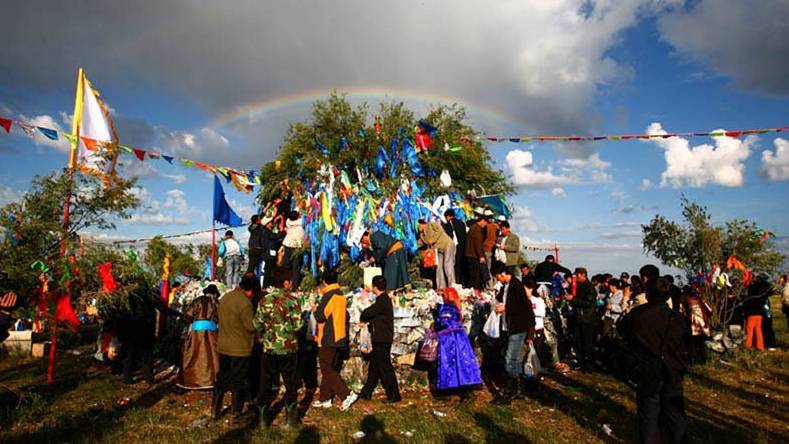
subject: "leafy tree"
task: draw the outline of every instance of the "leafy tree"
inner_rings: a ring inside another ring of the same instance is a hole
[[[0,209],[0,216],[7,231],[0,247],[0,267],[9,274],[11,289],[17,292],[22,299],[27,299],[38,286],[37,275],[30,268],[33,262],[42,261],[51,269],[55,283],[60,283],[65,259],[61,255],[60,242],[63,235],[63,204],[69,179],[66,169],[34,178],[29,189],[20,201],[9,203]],[[120,181],[108,188],[94,176],[83,174],[77,170],[73,175],[73,190],[70,211],[69,235],[71,239],[71,254],[77,255],[78,233],[87,229],[114,230],[116,221],[129,218],[132,210],[139,205],[139,199],[131,192],[136,181]],[[97,273],[95,265],[78,262],[82,268],[77,271],[79,275],[91,275]],[[80,279],[75,279],[73,290],[79,291]]]
[[[263,187],[259,197],[262,202],[267,202],[292,180],[316,179],[321,165],[330,164],[348,173],[352,182],[356,182],[356,169],[373,172],[379,145],[389,152],[392,139],[401,134],[413,141],[418,119],[402,102],[384,102],[379,104],[377,113],[373,116],[366,103],[353,108],[344,95],[333,93],[327,99],[314,102],[311,120],[291,124],[277,160],[262,166]],[[439,195],[448,191],[440,184],[439,174],[446,168],[452,179],[452,188],[464,196],[471,190],[481,194],[511,193],[512,189],[500,171],[493,169],[490,163],[491,158],[484,145],[477,140],[477,133],[465,123],[466,115],[463,107],[455,104],[435,106],[424,119],[439,130],[433,140],[433,147],[418,156],[426,175],[417,179],[428,195]],[[412,172],[402,161],[394,177],[388,175],[379,181],[379,187],[386,194],[390,194],[399,187],[401,175],[411,178]],[[328,149],[329,155],[324,154],[316,147],[318,141]],[[347,142],[346,148],[342,145],[343,136]],[[376,133],[376,122],[381,125]],[[452,150],[444,150],[445,144]]]
[[[168,253],[170,256],[170,268],[171,274],[175,274],[182,273],[190,275],[202,275],[202,263],[195,258],[194,246],[188,245],[181,247],[167,242],[158,236],[149,241],[145,249],[143,261],[147,271],[155,276],[160,277],[163,270],[164,258]]]
[[[725,268],[729,257],[735,257],[747,267],[752,274],[774,274],[786,258],[777,252],[769,236],[752,221],[741,219],[734,219],[719,225],[713,224],[707,208],[684,197],[681,198],[684,223],[672,221],[661,215],[656,215],[648,225],[642,225],[644,251],[651,253],[665,264],[676,267],[684,271],[689,280],[694,281],[697,276],[709,277],[717,266],[728,273],[732,287],[705,282],[700,286],[705,298],[712,308],[713,326],[728,323],[735,308],[745,300],[746,289],[743,270]]]

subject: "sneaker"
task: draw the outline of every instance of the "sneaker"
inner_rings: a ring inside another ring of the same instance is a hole
[[[323,401],[317,400],[312,403],[312,407],[315,408],[331,408],[332,406],[332,401],[330,398],[329,400]]]
[[[358,394],[355,392],[351,392],[348,397],[345,398],[342,403],[340,410],[344,412],[345,411],[349,410],[352,405],[358,400]]]

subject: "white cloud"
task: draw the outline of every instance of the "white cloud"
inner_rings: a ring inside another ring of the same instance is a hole
[[[619,232],[605,232],[600,234],[599,237],[602,239],[609,239],[632,238],[640,238],[644,235],[641,231],[623,231]]]
[[[190,223],[189,218],[185,217],[177,216],[170,214],[157,213],[153,214],[134,214],[128,221],[129,223],[138,224],[165,225],[186,225]]]
[[[130,190],[132,194],[139,199],[141,206],[141,211],[148,213],[155,213],[159,212],[161,206],[159,201],[153,197],[147,188],[141,187],[135,187]]]
[[[551,190],[551,194],[558,197],[561,196],[566,196],[566,193],[564,189],[560,187],[556,187]]]
[[[186,156],[190,158],[199,158],[204,159],[206,155],[215,156],[221,156],[226,152],[229,147],[229,140],[224,136],[213,129],[205,127],[199,129],[194,133],[185,131],[171,130],[162,126],[158,126],[154,128],[154,144],[162,146],[162,151],[167,154]]]
[[[541,171],[535,170],[533,162],[533,154],[529,151],[516,149],[509,152],[506,157],[506,165],[512,175],[512,182],[514,186],[521,186],[541,188],[551,188],[566,184],[573,183],[569,177],[554,175],[550,169]]]
[[[186,213],[189,209],[188,204],[185,198],[185,193],[181,190],[177,189],[173,189],[166,192],[167,198],[162,206],[165,208],[172,208],[182,213]]]
[[[599,153],[594,153],[585,158],[572,158],[563,160],[559,163],[564,166],[566,174],[572,177],[576,177],[584,172],[588,172],[588,177],[591,182],[598,183],[607,182],[611,181],[611,176],[605,171],[611,166],[611,162],[604,161],[599,157]]]
[[[744,179],[745,161],[750,155],[751,147],[757,139],[754,135],[742,139],[726,137],[715,137],[715,146],[704,144],[691,147],[688,140],[680,137],[671,137],[666,139],[658,138],[650,139],[644,142],[654,144],[665,150],[666,170],[662,173],[660,186],[678,188],[684,185],[692,187],[702,187],[708,184],[712,184],[730,187],[737,187],[742,186]],[[650,134],[668,134],[659,123],[655,122],[648,126],[646,132]]]
[[[766,149],[762,153],[761,165],[763,173],[772,181],[778,181],[789,180],[789,141],[782,138],[776,138],[774,141],[775,149],[774,153]]]
[[[653,183],[648,179],[643,179],[639,188],[640,191],[644,191],[653,187]]]
[[[24,192],[14,190],[9,187],[4,185],[0,185],[0,206],[4,206],[9,203],[21,200],[24,196]]]
[[[532,232],[537,230],[537,224],[532,219],[532,214],[530,209],[526,206],[515,206],[510,221],[512,230],[517,234],[527,232]]]
[[[49,115],[40,115],[32,117],[29,117],[19,114],[19,120],[30,125],[56,130],[58,133],[58,140],[52,140],[46,137],[35,127],[32,138],[36,146],[43,146],[55,148],[57,150],[63,152],[69,152],[71,146],[69,141],[59,133],[64,132],[64,128],[58,123],[56,119]]]

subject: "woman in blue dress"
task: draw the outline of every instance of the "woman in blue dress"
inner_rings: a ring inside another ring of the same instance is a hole
[[[471,344],[462,324],[461,304],[459,296],[456,290],[450,287],[445,290],[444,303],[439,306],[434,316],[434,330],[438,333],[439,342],[437,362],[437,371],[435,387],[438,395],[455,393],[460,395],[462,399],[467,399],[471,389],[477,388],[482,382],[478,363]]]

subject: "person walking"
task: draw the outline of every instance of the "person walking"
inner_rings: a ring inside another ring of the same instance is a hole
[[[483,218],[479,218],[471,227],[468,232],[465,249],[465,257],[467,265],[467,272],[468,286],[481,291],[485,286],[482,270],[485,265],[485,253],[483,245],[485,237],[487,221]]]
[[[666,303],[672,295],[671,284],[664,278],[650,279],[647,294],[647,303],[633,308],[630,313],[623,317],[618,326],[618,331],[626,342],[633,347],[660,359],[661,368],[660,379],[649,392],[644,388],[636,392],[637,413],[640,442],[646,444],[665,442],[676,444],[686,442],[687,420],[684,408],[684,398],[682,381],[689,364],[688,339],[689,334],[686,322],[682,315],[670,309]],[[666,440],[661,440],[661,431]]]
[[[298,332],[301,326],[301,314],[299,301],[291,291],[291,278],[289,269],[277,268],[274,272],[273,278],[275,289],[263,295],[259,303],[253,323],[258,331],[258,337],[262,347],[260,378],[258,389],[257,404],[260,411],[260,423],[266,428],[275,418],[269,417],[271,405],[277,393],[272,393],[272,384],[279,384],[280,380],[285,387],[284,402],[288,427],[292,427],[298,425],[298,411],[296,407],[298,392],[299,375],[297,369]]]
[[[229,388],[232,392],[232,410],[237,418],[241,416],[246,398],[246,390],[249,373],[249,360],[252,350],[256,328],[253,323],[254,311],[250,300],[259,287],[259,282],[254,274],[245,274],[238,287],[225,294],[220,300],[218,317],[219,321],[218,334],[219,371],[214,389],[212,404],[213,418],[219,420],[224,396]]]
[[[433,222],[427,222],[423,219],[420,219],[418,224],[419,238],[419,243],[430,248],[436,248],[437,254],[436,289],[443,289],[453,285],[456,283],[455,271],[455,263],[456,247],[453,241],[446,233],[439,223]]]
[[[328,270],[323,273],[320,304],[311,301],[318,330],[317,338],[319,363],[322,376],[319,391],[319,399],[313,403],[313,407],[320,408],[330,408],[332,404],[332,398],[336,395],[342,400],[341,411],[347,411],[358,398],[358,394],[349,390],[341,378],[336,366],[336,362],[340,354],[348,349],[349,345],[348,336],[349,317],[346,298],[340,289],[337,272],[333,270]]]
[[[218,253],[220,258],[223,258],[225,269],[225,284],[229,290],[236,287],[241,279],[241,271],[243,251],[240,245],[234,238],[234,234],[232,230],[227,230],[221,243],[220,242]]]
[[[372,348],[366,383],[358,396],[364,399],[371,399],[374,390],[380,381],[385,390],[387,399],[385,403],[395,403],[401,400],[397,379],[391,359],[391,350],[394,334],[394,321],[392,301],[386,291],[386,282],[384,276],[375,276],[372,281],[374,293],[376,297],[375,302],[361,313],[360,322],[366,322],[370,331]]]
[[[521,349],[528,335],[534,332],[535,326],[535,317],[531,301],[531,293],[534,287],[534,282],[528,281],[529,289],[519,280],[515,278],[509,268],[503,262],[497,261],[493,264],[491,272],[495,278],[502,286],[497,295],[494,311],[502,315],[501,330],[507,337],[507,342],[505,356],[505,368],[508,378],[506,383],[503,397],[498,400],[498,404],[507,404],[519,393],[523,393],[525,389],[521,376],[523,369],[523,362],[521,358]]]

